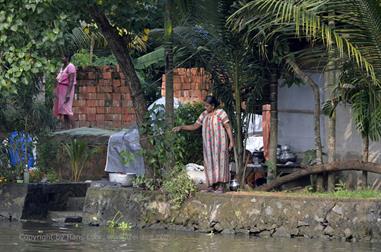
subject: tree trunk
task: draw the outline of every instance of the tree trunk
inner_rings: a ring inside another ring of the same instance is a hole
[[[242,180],[243,178],[243,148],[242,143],[243,145],[242,133],[241,100],[240,88],[239,69],[239,60],[237,54],[233,52],[234,58],[234,87],[235,109],[236,115],[235,113],[236,127],[236,145],[235,145],[237,155],[235,155],[236,169],[238,181]]]
[[[364,136],[362,137],[363,143],[363,148],[362,161],[364,162],[368,162],[369,160],[369,136]],[[368,175],[367,171],[362,171],[361,184],[362,189],[366,189],[368,184]]]
[[[101,32],[107,41],[109,48],[111,49],[128,81],[128,86],[130,90],[131,94],[132,101],[135,111],[136,121],[138,126],[142,126],[144,121],[144,117],[147,111],[146,104],[140,82],[137,75],[129,53],[126,39],[118,35],[118,34],[105,15],[95,4],[90,7],[90,12],[92,17],[100,29]],[[141,144],[145,145],[143,140]]]
[[[277,175],[277,156],[278,134],[278,78],[277,73],[272,73],[270,78],[270,103],[271,107],[270,118],[270,137],[269,152],[268,177],[268,182],[271,182]]]
[[[287,58],[287,63],[291,66],[294,72],[298,77],[312,88],[315,103],[314,108],[314,126],[315,140],[316,156],[316,160],[318,165],[323,163],[322,150],[321,138],[320,127],[320,117],[321,113],[320,106],[320,93],[318,85],[307,75],[303,72],[295,62]],[[316,186],[318,191],[323,191],[323,176],[319,175],[317,178],[317,184]]]
[[[90,42],[89,57],[89,64],[92,65],[93,61],[94,49],[95,43],[94,34],[91,33],[90,36]]]
[[[328,52],[328,62],[326,67],[325,76],[325,82],[324,87],[325,85],[326,95],[327,99],[331,100],[332,106],[335,107],[336,105],[334,99],[333,89],[338,85],[337,67],[336,65],[335,50],[333,46]],[[328,163],[334,162],[336,153],[336,108],[333,112],[328,118],[327,142],[328,156]],[[328,191],[334,191],[335,187],[335,173],[329,173],[328,176],[328,184],[327,182]],[[331,28],[335,27],[335,20],[330,20],[328,24]]]
[[[165,95],[165,113],[166,123],[168,128],[172,128],[174,125],[174,110],[173,77],[173,27],[172,18],[173,0],[165,0],[165,7],[164,36],[165,44],[164,43],[165,50],[165,73],[166,81],[165,86],[166,84]]]
[[[348,160],[346,161],[336,161],[332,163],[326,164],[317,165],[306,167],[285,176],[280,177],[270,183],[264,185],[256,188],[255,190],[262,191],[269,191],[282,185],[305,176],[308,176],[313,174],[317,174],[325,172],[336,172],[341,171],[356,170],[376,173],[381,174],[381,164],[374,163],[364,162],[357,160]]]

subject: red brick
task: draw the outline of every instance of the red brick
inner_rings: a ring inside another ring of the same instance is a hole
[[[105,107],[105,112],[106,114],[110,114],[113,113],[113,107]]]
[[[88,72],[87,77],[89,80],[93,80],[97,79],[97,74],[94,72]]]
[[[125,107],[123,108],[128,107],[132,107],[133,105],[131,100],[123,100],[122,103],[122,107]]]
[[[101,69],[103,73],[106,72],[111,72],[113,70],[111,66],[107,65],[103,66],[102,65]]]
[[[121,86],[121,80],[119,79],[114,79],[112,82],[113,86],[117,86],[115,87]]]
[[[105,116],[105,121],[112,121],[113,119],[113,114],[109,113],[106,113]]]
[[[88,92],[91,93],[96,93],[96,87],[94,86],[88,86],[87,89]]]
[[[121,101],[121,95],[119,94],[113,93],[112,95],[112,99],[115,100],[119,101],[120,99]]]
[[[121,90],[121,86],[118,87],[114,86],[113,87],[113,92],[116,93],[122,93]]]
[[[96,121],[96,114],[87,114],[87,121],[91,122]]]
[[[82,99],[78,99],[80,100],[74,100],[73,102],[73,106],[82,107],[80,106],[85,106],[86,105],[86,101]]]
[[[90,125],[91,124],[87,121],[79,121],[79,127],[89,127]]]
[[[112,106],[115,107],[120,107],[121,105],[121,101],[119,100],[113,100],[112,102]]]
[[[109,80],[112,79],[112,75],[111,72],[103,72],[102,74],[102,78],[105,79]]]
[[[100,100],[104,100],[106,98],[104,93],[97,93],[97,99]]]
[[[128,86],[122,86],[120,90],[122,93],[130,93],[130,90]]]
[[[111,86],[98,86],[97,88],[97,92],[100,93],[112,93],[112,91],[113,91]]]
[[[87,86],[80,86],[79,88],[79,92],[84,94],[87,93]]]
[[[87,100],[86,102],[86,106],[89,107],[96,107],[96,100]]]
[[[105,128],[105,122],[103,121],[97,121],[96,123],[96,127],[101,128]]]
[[[94,91],[94,93],[88,93],[88,99],[95,100],[97,99],[97,95]]]
[[[111,86],[112,84],[112,83],[111,79],[108,80],[104,79],[103,80],[99,80],[98,85],[99,86]]]
[[[94,107],[87,107],[86,109],[86,113],[87,115],[92,114],[96,114],[96,108]]]
[[[87,114],[85,113],[87,113],[86,110],[87,107],[86,106],[82,106],[80,107],[79,108],[79,113]],[[86,102],[85,100],[84,102]]]
[[[105,105],[105,101],[103,100],[97,100],[96,106],[99,107],[104,107]]]
[[[119,113],[122,113],[122,108],[120,107],[113,107],[113,113],[117,113],[115,114]]]
[[[86,121],[86,114],[79,114],[78,116],[78,120],[81,121]]]
[[[122,122],[120,121],[113,121],[113,128],[121,128],[122,124]]]
[[[105,128],[110,129],[114,128],[113,127],[113,122],[111,121],[106,121],[104,122]]]
[[[103,107],[96,107],[96,114],[104,114],[105,112],[105,108]]]
[[[78,121],[79,120],[79,116],[75,111],[74,114],[72,118],[74,121]]]
[[[97,114],[96,117],[96,121],[104,121],[105,119],[105,118],[104,114]]]

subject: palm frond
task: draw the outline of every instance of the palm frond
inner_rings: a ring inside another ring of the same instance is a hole
[[[358,44],[352,43],[351,37],[347,37],[342,30],[339,32],[329,26],[327,21],[323,19],[320,15],[328,10],[322,8],[331,1],[325,0],[307,0],[303,1],[269,0],[254,0],[244,5],[227,20],[232,29],[238,32],[245,32],[248,41],[252,41],[253,38],[262,41],[262,46],[266,46],[264,42],[268,36],[274,36],[274,29],[280,31],[286,27],[293,30],[294,35],[298,37],[303,37],[307,39],[311,42],[319,40],[329,50],[334,44],[342,58],[345,55],[353,59],[360,68],[364,69],[374,82],[376,82],[376,76],[374,68],[366,56],[368,55]],[[346,0],[347,5],[352,5]]]

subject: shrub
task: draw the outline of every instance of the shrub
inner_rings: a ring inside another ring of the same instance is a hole
[[[164,179],[162,188],[168,195],[171,203],[177,208],[196,191],[196,187],[193,182],[188,176],[185,170],[185,167],[181,166],[177,166],[168,172]]]
[[[202,137],[201,130],[195,132],[187,132],[183,131],[178,134],[184,138],[183,143],[186,148],[184,151],[181,163],[185,164],[190,163],[195,163],[202,164],[203,160]],[[204,111],[204,107],[202,103],[194,103],[192,104],[185,104],[179,107],[176,111],[176,125],[192,124],[196,122],[201,113]]]

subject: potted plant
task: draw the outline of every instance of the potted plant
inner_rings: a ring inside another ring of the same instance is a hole
[[[76,139],[72,139],[71,143],[67,143],[63,145],[66,152],[69,158],[71,167],[72,175],[72,181],[77,182],[79,181],[83,170],[87,163],[90,158],[98,151],[97,148],[91,149],[89,147],[87,143]]]

